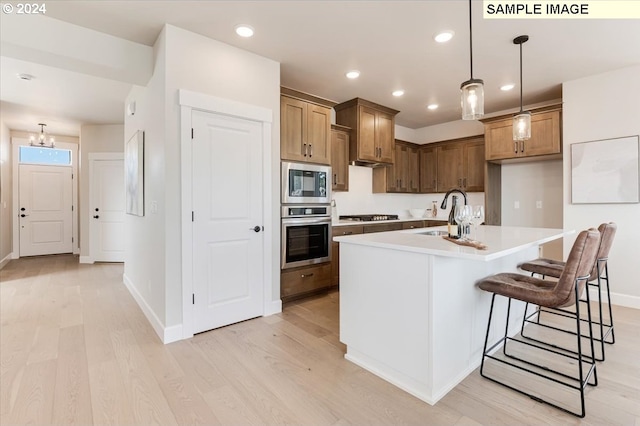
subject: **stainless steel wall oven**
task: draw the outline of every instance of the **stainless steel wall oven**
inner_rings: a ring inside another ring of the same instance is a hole
[[[281,268],[284,269],[326,262],[330,261],[331,251],[331,229],[330,206],[318,205],[306,205],[302,206],[282,206]]]

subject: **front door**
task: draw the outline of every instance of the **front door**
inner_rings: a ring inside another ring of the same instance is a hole
[[[197,333],[263,315],[263,298],[264,286],[263,265],[264,259],[262,226],[263,220],[262,123],[223,115],[194,111],[192,115],[193,139],[192,159],[193,187],[193,265],[195,317],[194,332]]]
[[[90,162],[91,181],[90,194],[91,201],[90,208],[91,216],[90,223],[91,257],[93,261],[116,262],[124,262],[124,230],[125,198],[124,167],[122,159],[107,160],[95,159]]]
[[[20,256],[31,256],[64,253],[72,253],[72,168],[67,166],[52,166],[19,164],[19,212]]]

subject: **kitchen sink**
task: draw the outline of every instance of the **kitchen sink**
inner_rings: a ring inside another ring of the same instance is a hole
[[[448,232],[443,230],[431,230],[429,231],[417,232],[417,234],[419,234],[431,236],[444,236],[448,235]]]

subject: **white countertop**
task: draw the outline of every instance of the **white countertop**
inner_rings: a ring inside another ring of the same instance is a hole
[[[444,239],[440,236],[429,236],[422,233],[434,230],[446,230],[446,226],[354,235],[333,237],[333,240],[344,244],[351,244],[385,248],[396,250],[421,253],[440,256],[487,261],[502,257],[529,247],[537,246],[576,232],[559,229],[497,226],[480,225],[478,229],[477,236],[472,234],[474,239],[479,241],[487,246],[487,250],[478,250],[474,248],[459,245]]]
[[[407,217],[402,217],[396,220],[388,220],[366,221],[340,220],[337,222],[332,222],[332,226],[336,227],[337,226],[362,225],[378,224],[393,223],[401,222],[422,221],[428,220],[429,221],[436,221],[446,223],[448,218],[436,217],[425,217],[421,218]]]

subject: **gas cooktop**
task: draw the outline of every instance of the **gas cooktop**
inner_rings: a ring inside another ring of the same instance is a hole
[[[399,215],[383,214],[364,214],[362,215],[349,215],[339,216],[339,220],[363,221],[374,221],[393,220],[397,220]]]

